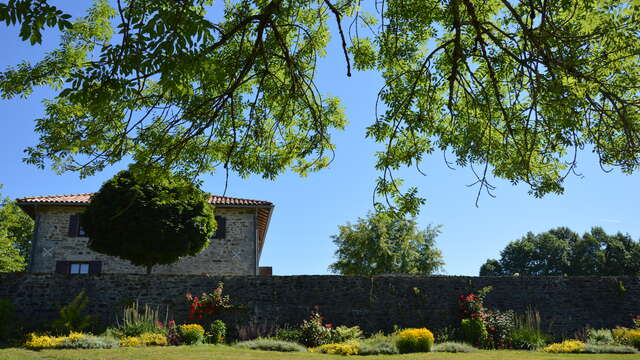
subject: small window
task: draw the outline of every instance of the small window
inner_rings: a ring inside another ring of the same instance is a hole
[[[70,216],[69,221],[69,225],[68,236],[71,237],[85,237],[86,233],[82,226],[80,224],[80,214],[74,214]]]
[[[102,273],[102,261],[56,261],[55,273],[63,275],[76,274],[92,274],[94,275]]]
[[[71,263],[69,269],[69,274],[89,274],[89,264],[87,263]]]

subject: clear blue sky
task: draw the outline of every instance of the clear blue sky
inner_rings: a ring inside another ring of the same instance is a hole
[[[565,194],[536,199],[529,195],[527,186],[513,186],[508,182],[494,180],[496,199],[483,195],[477,209],[475,205],[476,187],[466,187],[475,180],[470,169],[462,168],[451,170],[446,167],[441,152],[427,158],[422,167],[428,176],[417,175],[413,170],[406,173],[407,182],[418,186],[427,201],[418,218],[420,226],[425,227],[429,224],[443,224],[442,233],[436,243],[444,254],[446,275],[477,275],[480,266],[488,257],[496,258],[507,243],[522,236],[528,231],[541,232],[557,226],[567,226],[575,231],[584,232],[597,225],[608,231],[629,233],[636,241],[640,235],[638,215],[640,174],[627,176],[616,170],[606,174],[601,171],[595,156],[586,150],[579,157],[579,171],[584,177],[569,177]],[[275,274],[325,274],[336,250],[329,236],[337,233],[337,226],[365,215],[372,207],[372,192],[377,173],[374,168],[374,152],[382,148],[364,137],[366,127],[373,122],[375,97],[382,83],[379,74],[355,72],[352,78],[347,78],[342,52],[334,38],[329,51],[330,55],[319,62],[318,83],[320,91],[341,97],[350,123],[345,131],[333,133],[333,138],[337,147],[335,160],[329,168],[304,178],[288,173],[271,182],[256,176],[246,179],[231,176],[227,195],[268,200],[276,205],[261,262],[262,266],[273,266]],[[54,93],[47,89],[39,89],[28,99],[0,100],[0,184],[5,184],[1,194],[13,198],[26,196],[92,192],[127,164],[107,169],[91,178],[81,179],[75,174],[58,175],[49,169],[41,170],[21,162],[24,147],[36,144],[37,136],[33,129],[35,119],[42,115],[43,107],[41,101]],[[43,52],[57,44],[57,32],[49,31],[44,35],[43,44],[35,47],[18,40],[17,29],[0,26],[0,64],[3,69],[24,60],[37,61]],[[224,186],[224,173],[204,176],[203,189],[212,193],[222,193]],[[88,2],[57,1],[69,12],[79,16],[79,10],[68,6],[87,6]]]

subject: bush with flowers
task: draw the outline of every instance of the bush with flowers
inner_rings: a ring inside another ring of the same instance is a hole
[[[194,296],[190,293],[186,293],[186,299],[189,306],[189,320],[202,320],[206,317],[210,318],[219,314],[225,310],[232,308],[230,303],[230,299],[228,295],[222,295],[224,285],[223,282],[219,282],[217,287],[211,294],[203,293],[200,297]]]
[[[205,332],[204,328],[198,324],[186,324],[178,326],[178,332],[184,344],[188,345],[192,345],[202,343],[204,338]]]
[[[323,324],[323,319],[316,308],[311,314],[310,319],[304,320],[299,328],[300,332],[298,341],[307,347],[312,348],[330,343],[332,338],[332,324]]]
[[[516,323],[516,315],[514,311],[511,310],[507,311],[488,311],[488,315],[484,322],[488,334],[487,339],[486,346],[493,349],[506,349],[511,348],[512,344],[511,336],[514,330]]]
[[[397,339],[396,345],[400,353],[425,352],[430,352],[434,342],[434,337],[431,331],[425,328],[420,328],[416,329],[407,329],[400,332]]]
[[[483,320],[488,316],[488,310],[484,306],[484,301],[487,294],[492,290],[492,286],[488,286],[478,291],[477,294],[473,293],[468,294],[459,296],[459,313],[460,319],[473,318],[479,318]]]
[[[461,320],[461,328],[464,340],[465,341],[477,347],[487,347],[489,340],[489,333],[487,330],[487,320],[491,313],[484,306],[484,300],[486,296],[493,288],[489,286],[482,289],[477,292],[459,296],[459,316]],[[497,329],[491,328],[495,331]]]
[[[168,345],[172,345],[176,346],[178,345],[182,345],[182,339],[178,331],[178,328],[174,320],[170,320],[167,325],[167,339]]]

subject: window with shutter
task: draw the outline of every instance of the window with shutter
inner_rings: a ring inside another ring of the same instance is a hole
[[[69,270],[69,262],[65,261],[57,261],[56,264],[55,273],[58,274],[68,274]]]
[[[226,220],[224,217],[220,216],[215,216],[216,224],[217,222],[217,227],[215,232],[213,236],[213,239],[224,239],[226,235]]]
[[[89,264],[89,274],[101,274],[101,267],[102,265],[101,261],[90,261]]]
[[[77,214],[72,214],[74,215],[70,215],[69,222],[68,236],[71,237],[77,237],[79,234],[79,215]]]
[[[70,215],[69,224],[68,236],[71,237],[85,237],[86,235],[85,231],[84,230],[80,224],[80,215],[78,214],[72,214],[74,215]]]

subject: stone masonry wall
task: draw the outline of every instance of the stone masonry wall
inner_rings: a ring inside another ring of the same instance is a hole
[[[226,218],[226,234],[225,239],[214,239],[206,249],[198,255],[185,257],[174,264],[153,267],[153,273],[160,274],[190,274],[253,275],[257,274],[256,249],[255,209],[231,208],[216,208],[216,214]],[[138,274],[146,273],[145,268],[131,265],[128,261],[94,252],[87,248],[88,237],[68,237],[70,216],[84,211],[83,207],[60,206],[38,207],[36,234],[37,238],[33,252],[34,256],[31,272],[38,273],[51,273],[55,271],[56,261],[76,261],[80,262],[97,261],[102,261],[102,273],[107,274],[121,273]]]
[[[491,309],[524,311],[529,306],[539,311],[543,321],[543,330],[558,336],[572,336],[575,331],[587,325],[596,328],[610,328],[618,325],[631,326],[630,314],[640,314],[640,278],[586,277],[504,277],[390,276],[368,277],[342,276],[231,276],[227,277],[154,275],[67,275],[18,273],[0,275],[0,297],[13,299],[20,317],[32,325],[56,317],[56,304],[66,304],[84,288],[90,299],[89,312],[98,315],[103,325],[113,323],[123,304],[136,299],[141,303],[160,307],[162,318],[167,309],[170,317],[183,323],[187,318],[187,307],[183,297],[185,293],[199,294],[205,291],[210,292],[220,280],[225,282],[224,293],[230,295],[233,303],[247,307],[223,318],[232,330],[251,321],[262,326],[298,325],[316,305],[327,322],[336,325],[359,325],[366,331],[391,330],[395,324],[402,327],[427,327],[434,330],[457,324],[458,296],[488,286],[494,287],[485,302]]]

